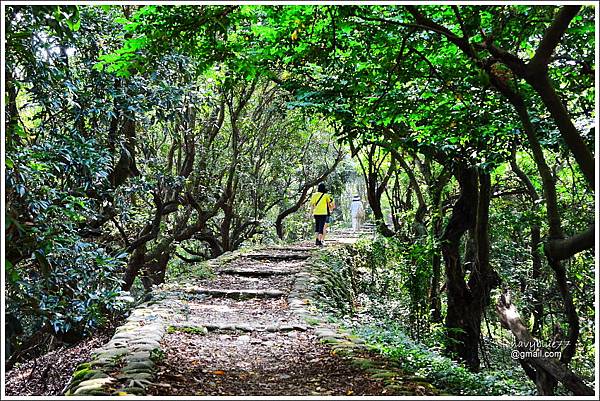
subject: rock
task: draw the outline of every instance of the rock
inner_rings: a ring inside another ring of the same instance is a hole
[[[236,329],[239,330],[247,332],[251,332],[256,330],[257,328],[253,326],[249,325],[238,325],[237,324]]]
[[[376,373],[372,375],[373,378],[378,379],[388,379],[393,378],[399,376],[399,374],[398,372],[388,371],[381,371],[383,372]]]
[[[342,341],[344,341],[337,337],[326,336],[328,337],[321,337],[320,340],[322,343],[329,344],[336,344]]]
[[[318,328],[313,332],[319,337],[336,337],[336,333],[329,329],[323,328]]]
[[[156,348],[160,348],[160,343],[157,341],[151,340],[147,340],[143,339],[145,340],[140,340],[133,342],[129,343],[129,347],[134,348],[138,347],[139,346],[144,346],[151,347],[152,349]],[[138,350],[141,351],[143,350]]]
[[[140,381],[144,380],[149,381],[153,379],[154,377],[155,376],[151,373],[143,372],[136,372],[134,373],[129,373],[128,372],[127,377],[133,380]]]
[[[150,360],[150,354],[152,354],[148,351],[141,351],[137,352],[134,352],[126,356],[125,359],[126,362],[134,362]]]
[[[126,347],[130,339],[125,339],[127,340],[121,339],[115,339],[113,336],[113,339],[108,342],[104,347],[107,348],[115,348]]]
[[[134,375],[140,373],[149,373],[154,374],[154,369],[141,368],[139,369],[134,369],[128,370],[121,372],[120,376],[118,377],[125,378],[126,378],[132,375]]]
[[[81,392],[78,394],[76,395],[83,396],[104,396],[108,395],[108,391],[103,389],[89,389],[91,390],[86,390]]]
[[[106,378],[110,377],[104,372],[99,370],[93,370],[91,371],[85,375],[84,380],[92,380]]]
[[[128,363],[123,369],[123,372],[131,371],[136,370],[151,370],[154,368],[154,364],[155,363],[150,360],[145,360],[147,361],[141,361]]]
[[[239,336],[236,341],[244,343],[249,342],[251,341],[251,337],[248,335],[241,335],[243,336]]]
[[[344,349],[353,348],[357,348],[360,346],[350,341],[339,340],[339,341],[336,345],[331,348],[334,349],[341,349],[346,348]]]
[[[78,395],[82,393],[89,392],[95,390],[100,390],[103,386],[111,384],[115,379],[107,377],[105,378],[100,378],[88,380],[81,382],[78,387],[73,393],[74,395]]]
[[[91,355],[93,356],[97,355],[99,359],[111,359],[119,357],[128,353],[130,351],[125,347],[120,347],[122,348],[101,349],[96,351]]]
[[[216,297],[223,297],[237,299],[264,298],[277,298],[286,294],[282,291],[276,290],[237,290],[217,289],[213,289],[203,288],[199,287],[192,290],[190,292],[205,294]]]
[[[349,338],[349,342],[350,341],[355,344],[365,344],[365,341],[359,337],[351,336]]]
[[[145,390],[141,388],[137,387],[125,387],[112,394],[115,395],[137,395],[142,396],[146,394]],[[123,394],[118,394],[121,393]]]
[[[154,345],[139,343],[141,344],[130,345],[130,350],[134,352],[150,352],[155,349],[160,347]]]

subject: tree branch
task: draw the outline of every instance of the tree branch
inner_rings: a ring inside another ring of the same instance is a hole
[[[569,5],[561,8],[551,25],[546,31],[538,47],[534,56],[529,63],[529,67],[532,73],[538,73],[545,70],[550,62],[550,58],[556,47],[559,44],[562,37],[572,19],[577,15],[581,7],[580,5]]]
[[[593,248],[595,243],[595,224],[591,224],[586,230],[570,237],[562,239],[554,239],[547,242],[545,249],[545,251],[548,257],[555,260],[562,260],[567,259],[582,251]]]

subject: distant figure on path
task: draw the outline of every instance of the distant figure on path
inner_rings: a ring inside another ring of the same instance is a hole
[[[359,195],[354,195],[351,205],[352,228],[355,233],[360,230],[364,216],[364,210]]]
[[[315,221],[315,229],[316,239],[315,244],[318,246],[323,246],[324,242],[326,225],[327,220],[331,212],[335,207],[334,201],[331,195],[326,193],[326,188],[324,183],[320,183],[318,186],[318,190],[312,196],[310,201],[311,209],[311,214],[313,214]]]

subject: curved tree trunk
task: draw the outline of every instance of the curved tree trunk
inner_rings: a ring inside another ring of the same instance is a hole
[[[489,264],[489,209],[491,194],[490,174],[478,172],[473,168],[460,165],[456,167],[455,174],[460,186],[460,196],[454,206],[452,215],[441,238],[446,271],[447,303],[446,327],[449,340],[447,350],[454,354],[466,364],[472,371],[478,371],[480,366],[478,348],[481,332],[480,328],[484,309],[489,303],[491,290],[499,284],[499,277]],[[473,266],[467,283],[459,252],[461,239],[467,230],[473,230],[475,246]]]
[[[284,238],[284,232],[283,225],[285,218],[292,214],[296,212],[306,203],[307,199],[308,188],[304,189],[300,196],[294,205],[286,209],[280,213],[277,217],[275,222],[276,232],[278,237],[283,240]]]
[[[460,196],[453,208],[452,214],[441,237],[442,247],[442,252],[445,264],[447,296],[447,312],[445,323],[449,340],[447,347],[448,351],[455,354],[471,368],[475,370],[479,368],[478,346],[479,338],[478,328],[473,325],[474,318],[472,304],[473,300],[464,278],[465,274],[460,257],[460,242],[465,232],[474,226],[476,219],[477,198],[478,194],[477,183],[477,176],[475,171],[464,166],[456,166],[455,174],[460,187]]]
[[[545,350],[538,347],[539,342],[535,340],[521,320],[515,306],[511,303],[510,294],[505,293],[500,296],[496,307],[502,326],[512,332],[516,339],[518,344],[517,349],[523,352],[523,357],[520,361],[529,377],[536,382],[539,395],[553,395],[553,390],[557,381],[559,381],[567,388],[576,395],[594,395],[595,391],[591,388],[578,376],[571,371],[563,364],[553,358],[544,357]]]

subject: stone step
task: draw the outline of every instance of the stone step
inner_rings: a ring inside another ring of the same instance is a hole
[[[264,277],[278,275],[290,275],[297,274],[299,270],[289,270],[257,269],[245,269],[227,268],[217,270],[217,274],[234,275],[242,276],[247,277]]]
[[[216,297],[230,298],[239,300],[255,298],[276,298],[284,296],[287,293],[277,290],[257,290],[251,289],[239,290],[217,289],[204,288],[200,287],[186,289],[186,292],[196,294],[206,295]]]
[[[275,261],[294,260],[304,260],[308,259],[311,255],[307,254],[296,254],[292,253],[284,254],[279,254],[257,253],[252,254],[247,254],[242,256],[249,259],[258,260],[271,260]]]
[[[309,247],[295,247],[287,246],[289,247],[273,248],[273,250],[278,251],[299,252],[307,252],[311,251],[311,248]]]
[[[240,324],[239,323],[233,324],[229,324],[225,323],[223,324],[208,324],[202,325],[209,331],[229,331],[258,332],[278,332],[301,331],[307,331],[307,326],[300,324],[278,325],[268,325],[266,326],[262,325]]]

